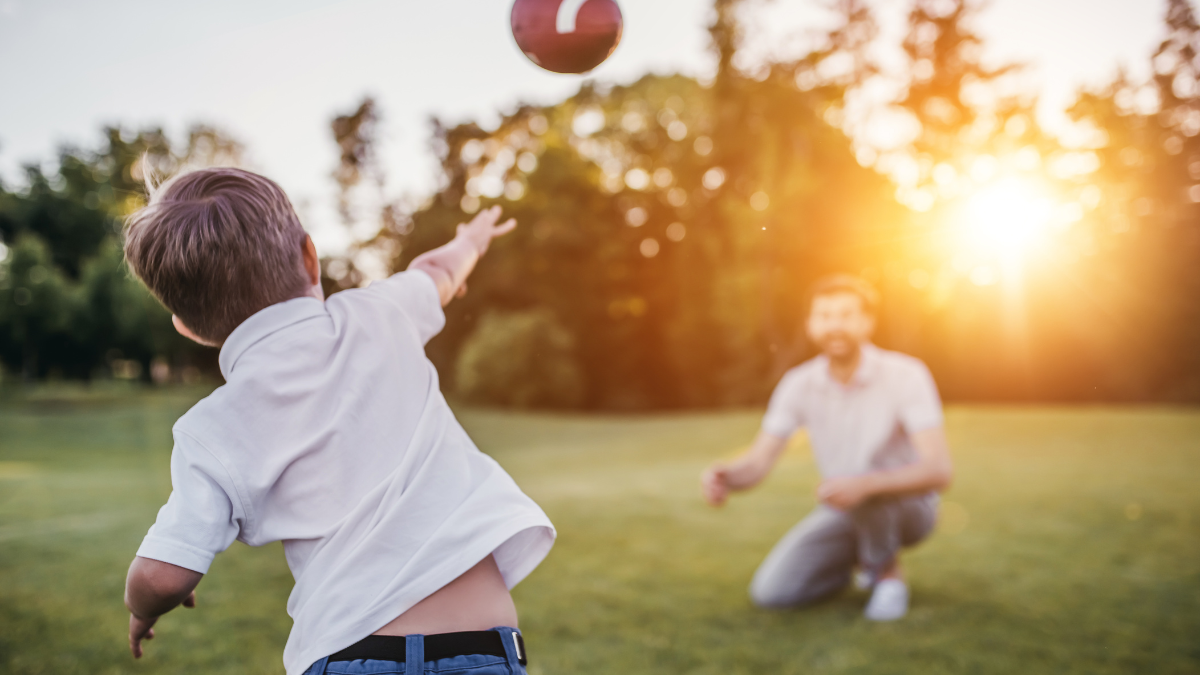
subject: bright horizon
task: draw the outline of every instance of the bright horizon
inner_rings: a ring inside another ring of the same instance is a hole
[[[522,102],[549,104],[574,93],[585,78],[548,74],[529,63],[514,46],[508,27],[509,1],[459,0],[425,3],[372,0],[271,0],[246,7],[231,0],[215,0],[198,16],[191,6],[122,0],[102,8],[81,1],[35,4],[26,0],[0,0],[0,77],[16,95],[0,108],[0,178],[10,187],[21,183],[21,164],[52,161],[59,146],[95,147],[101,125],[162,126],[174,138],[195,122],[214,124],[245,144],[250,166],[277,180],[289,192],[322,250],[333,253],[349,241],[333,212],[335,148],[328,126],[334,115],[350,111],[367,95],[375,96],[382,112],[381,155],[391,195],[425,196],[435,188],[438,169],[428,148],[430,115],[451,122],[492,119]],[[1080,86],[1101,84],[1124,65],[1136,76],[1145,76],[1150,55],[1161,39],[1165,1],[1079,0],[995,0],[977,23],[992,61],[1028,61],[1031,81],[1042,97],[1041,120],[1051,130],[1062,123],[1062,109]],[[629,83],[649,72],[707,76],[715,67],[707,51],[708,0],[659,0],[637,3],[625,0],[625,37],[613,57],[588,77],[602,82]],[[755,8],[746,39],[748,56],[785,51],[789,36],[818,27],[822,18],[812,2],[777,0]],[[886,46],[897,44],[907,3],[877,1]]]

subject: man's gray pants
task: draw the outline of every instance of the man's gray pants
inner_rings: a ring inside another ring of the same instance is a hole
[[[760,607],[777,608],[807,604],[823,598],[847,586],[856,563],[876,578],[890,566],[902,547],[913,546],[929,535],[936,521],[937,498],[934,494],[915,497],[871,501],[847,513],[821,504],[778,542],[756,572],[750,586],[751,600]]]

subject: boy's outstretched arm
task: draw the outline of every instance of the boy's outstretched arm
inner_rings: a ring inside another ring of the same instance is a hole
[[[437,286],[442,305],[447,305],[455,297],[465,293],[467,279],[479,259],[487,250],[492,239],[512,231],[517,225],[513,218],[497,226],[501,213],[501,207],[495,206],[479,213],[469,224],[459,224],[455,238],[445,245],[420,255],[411,262],[408,269],[423,271],[431,277]]]
[[[194,590],[203,577],[201,573],[171,564],[143,557],[135,557],[128,574],[125,595],[125,604],[131,613],[129,639],[131,652],[135,658],[141,658],[143,651],[140,641],[154,638],[153,626],[159,617],[180,605],[191,608],[195,606]]]

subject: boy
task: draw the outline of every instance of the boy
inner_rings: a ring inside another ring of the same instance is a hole
[[[481,213],[448,244],[418,257],[407,270],[380,282],[323,299],[318,256],[282,189],[270,180],[244,170],[221,168],[188,173],[164,184],[128,223],[125,253],[131,269],[173,313],[176,329],[195,341],[220,348],[219,365],[227,382],[176,422],[171,465],[173,492],[136,554],[126,582],[131,652],[138,658],[157,618],[178,605],[195,606],[194,590],[216,554],[237,539],[254,546],[281,540],[296,583],[287,604],[294,625],[283,654],[287,675],[321,675],[330,663],[352,662],[355,673],[470,672],[474,675],[524,673],[525,655],[509,590],[546,557],[556,534],[549,520],[494,461],[476,449],[440,395],[436,373],[423,347],[445,325],[442,307],[464,291],[466,278],[492,239],[514,229],[514,220],[497,226],[499,207]]]
[[[942,427],[942,410],[936,386],[926,366],[915,358],[877,348],[870,343],[878,299],[875,290],[859,278],[841,275],[821,279],[813,290],[807,326],[808,335],[823,353],[786,373],[772,396],[761,430],[751,449],[732,461],[715,463],[701,478],[705,498],[716,507],[724,503],[730,491],[749,489],[763,480],[781,456],[791,434],[806,426],[822,481],[817,491],[818,507],[779,541],[755,574],[750,590],[753,601],[763,607],[784,607],[808,604],[846,587],[856,562],[863,570],[862,585],[874,588],[864,616],[873,621],[897,620],[907,614],[909,595],[898,562],[900,548],[916,544],[930,534],[936,519],[937,493],[951,483],[952,467]]]

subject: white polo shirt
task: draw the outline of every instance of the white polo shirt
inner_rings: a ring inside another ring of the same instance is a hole
[[[492,553],[510,589],[536,567],[550,550],[556,534],[549,520],[494,460],[480,452],[460,426],[440,392],[436,371],[424,354],[424,344],[445,325],[435,283],[423,272],[412,271],[320,301],[302,297],[268,307],[238,326],[221,348],[219,363],[227,383],[190,409],[175,425],[171,470],[173,492],[136,554],[205,573],[215,555],[237,539],[253,546],[281,540],[295,583],[286,609],[295,622],[283,656],[288,675],[299,675],[314,662],[373,633]]]
[[[823,355],[810,360],[787,372],[775,389],[762,424],[763,431],[781,438],[788,438],[803,426],[807,430],[818,469],[825,478],[859,475],[871,471],[898,467],[915,461],[917,456],[909,438],[912,433],[943,425],[942,406],[935,383],[927,367],[916,358],[867,344],[863,346],[860,365],[850,381],[844,384],[834,379],[829,370],[829,359]]]

